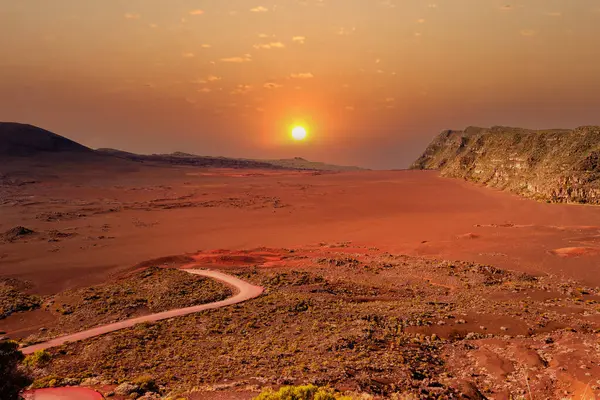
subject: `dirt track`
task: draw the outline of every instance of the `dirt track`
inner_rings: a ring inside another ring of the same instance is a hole
[[[123,329],[132,327],[137,324],[147,322],[154,322],[170,318],[187,315],[193,313],[227,306],[239,303],[259,296],[263,292],[263,288],[258,286],[252,285],[244,281],[227,274],[215,271],[191,269],[184,270],[192,274],[208,277],[219,280],[235,288],[237,292],[234,296],[222,301],[157,313],[105,325],[77,333],[56,338],[52,340],[22,348],[23,354],[30,354],[37,351],[59,346],[69,342],[73,342],[87,339]]]

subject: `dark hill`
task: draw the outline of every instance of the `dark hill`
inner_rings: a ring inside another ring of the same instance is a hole
[[[463,131],[446,130],[435,138],[418,160],[413,164],[412,169],[430,169],[439,170],[443,176],[459,178],[514,192],[529,197],[551,202],[568,202],[600,204],[600,127],[586,126],[571,130],[531,130],[498,126],[490,128],[469,127]]]
[[[64,153],[93,154],[94,151],[73,141],[48,131],[31,125],[18,123],[0,122],[0,156],[33,156],[42,153]]]

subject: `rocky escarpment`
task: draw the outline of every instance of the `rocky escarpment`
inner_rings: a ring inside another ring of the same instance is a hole
[[[600,204],[600,126],[586,126],[571,130],[542,130],[538,131],[497,126],[490,128],[469,127],[463,131],[447,130],[438,135],[411,168],[439,170],[443,176],[461,178],[494,187],[509,190],[525,196],[552,202],[568,202]]]

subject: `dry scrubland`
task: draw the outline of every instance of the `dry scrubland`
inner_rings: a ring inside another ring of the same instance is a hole
[[[243,304],[153,324],[144,324],[103,337],[50,350],[44,363],[34,370],[37,387],[86,382],[108,387],[109,392],[118,384],[150,376],[161,394],[184,393],[194,387],[200,399],[203,392],[255,392],[262,387],[310,383],[343,391],[389,397],[409,394],[422,398],[459,398],[460,392],[471,396],[528,395],[529,388],[541,398],[558,398],[562,393],[596,392],[597,382],[587,383],[600,374],[598,336],[600,329],[600,288],[583,287],[556,278],[512,272],[485,265],[462,262],[437,261],[338,245],[310,248],[236,253],[234,258],[222,253],[212,265],[267,289],[265,296]],[[86,313],[77,314],[83,326],[95,324],[103,310],[85,306]],[[113,299],[127,301],[131,297],[122,290],[115,292],[109,284]],[[177,271],[152,269],[137,274],[185,274]],[[245,267],[223,266],[242,257],[247,260]],[[62,315],[56,326],[70,326],[70,315]],[[106,292],[97,288],[76,291],[80,295]],[[186,304],[187,297],[171,300],[170,305]],[[265,253],[274,261],[264,262]],[[127,287],[127,280],[118,288]]]

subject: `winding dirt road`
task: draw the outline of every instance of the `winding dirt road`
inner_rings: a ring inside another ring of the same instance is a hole
[[[153,322],[175,317],[182,316],[207,310],[219,308],[243,302],[257,297],[263,293],[264,288],[256,286],[230,275],[215,271],[207,270],[187,269],[182,270],[192,274],[199,275],[215,279],[233,287],[238,292],[233,296],[221,301],[205,304],[184,308],[171,310],[130,319],[117,322],[101,326],[84,331],[64,336],[23,348],[20,350],[25,354],[30,354],[36,351],[50,348],[60,346],[66,343],[84,340],[119,330],[132,327],[137,324],[147,322]]]

